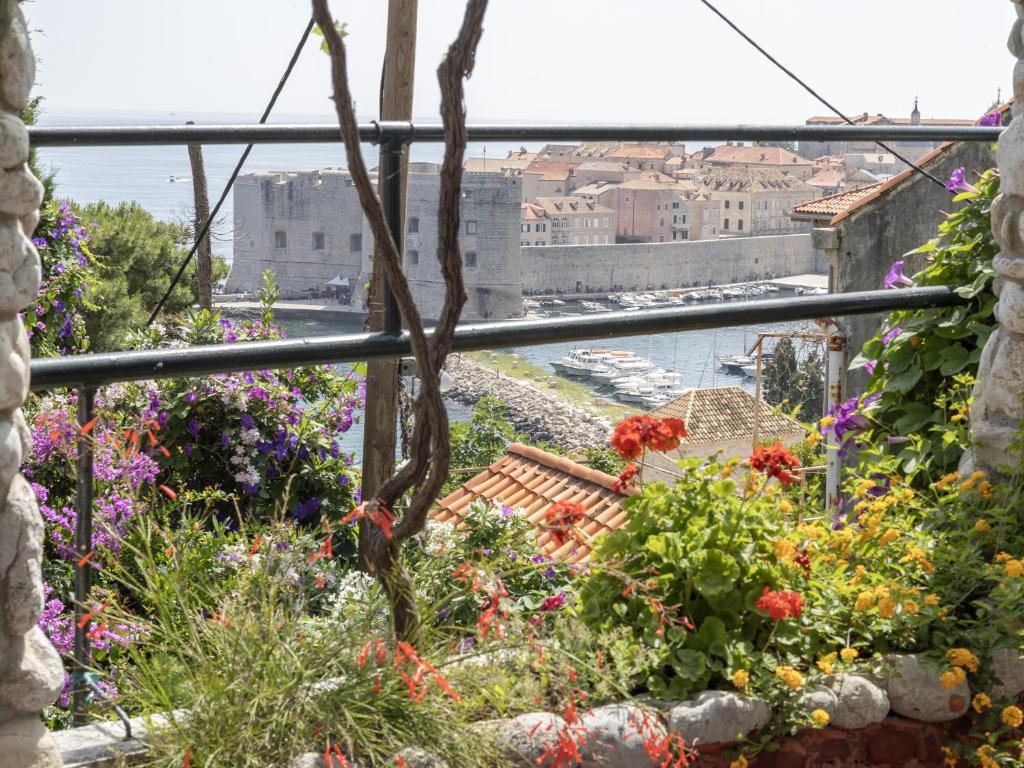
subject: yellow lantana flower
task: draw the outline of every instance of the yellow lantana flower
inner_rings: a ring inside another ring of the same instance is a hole
[[[803,687],[804,681],[803,675],[798,671],[791,667],[787,666],[781,666],[775,669],[775,676],[780,679],[792,690],[797,690]]]
[[[836,419],[831,416],[826,416],[819,420],[819,427],[822,429],[826,429],[832,426],[836,423]]]
[[[789,514],[794,511],[794,507],[792,503],[786,499],[782,499],[779,503],[779,510],[784,514]]]
[[[940,602],[940,598],[936,595],[930,594],[924,597],[924,602],[926,606],[932,607],[936,606]]]
[[[952,648],[947,653],[950,663],[957,667],[965,667],[972,672],[978,671],[979,660],[972,652],[965,648]]]
[[[845,648],[840,651],[840,657],[844,663],[851,663],[858,658],[859,654],[858,650],[854,648]]]
[[[830,718],[828,712],[822,709],[815,709],[811,714],[812,720],[817,727],[824,727],[828,725]]]
[[[741,755],[737,759],[730,762],[729,768],[748,768],[748,762],[746,758]]]
[[[966,680],[966,674],[962,667],[953,667],[952,669],[944,671],[940,676],[940,683],[945,690],[950,690],[958,686]]]
[[[890,528],[883,533],[879,540],[879,544],[884,547],[898,539],[901,533],[896,529]]]
[[[998,563],[1002,563],[1012,559],[1012,555],[1004,551],[1000,551],[994,558],[994,562]]]
[[[990,708],[992,704],[990,697],[986,694],[982,692],[978,692],[973,698],[971,704],[972,707],[976,712],[981,713]]]
[[[942,476],[933,486],[938,490],[942,490],[957,480],[959,476],[957,472],[951,472]]]
[[[732,676],[731,681],[736,688],[743,689],[749,684],[749,673],[745,670],[742,669],[735,672]]]
[[[981,768],[1000,768],[993,756],[997,752],[996,748],[987,744],[978,747],[975,753]]]
[[[1009,706],[1004,708],[1001,714],[1001,719],[1004,724],[1013,728],[1019,728],[1024,722],[1024,713],[1018,706]]]
[[[811,431],[813,432],[809,432],[805,439],[805,444],[810,448],[815,448],[821,442],[823,438],[820,432],[816,431]]]
[[[991,531],[991,526],[986,520],[982,519],[978,519],[975,523],[973,528],[975,532],[980,533],[985,533]]]
[[[907,599],[909,600],[904,600],[903,605],[902,603],[904,613],[911,615],[915,615],[919,613],[920,607],[916,601]]]
[[[985,480],[978,484],[977,490],[980,496],[984,498],[988,498],[992,496],[993,492],[993,488],[992,483],[987,480]]]
[[[869,591],[862,591],[857,597],[854,607],[857,612],[864,612],[873,607],[875,598],[873,593]]]
[[[955,768],[959,764],[959,760],[954,751],[949,746],[942,746],[941,750],[944,756],[943,763],[946,768]]]
[[[1008,577],[1018,577],[1024,574],[1024,560],[1016,559],[1010,559],[1005,562],[1004,567],[1004,571]]]
[[[833,663],[837,657],[837,653],[833,652],[822,657],[816,662],[816,666],[826,675],[831,675],[833,672]]]
[[[796,554],[797,548],[795,544],[788,539],[782,538],[773,542],[773,551],[776,557],[781,560],[785,560],[791,558]]]
[[[898,605],[897,601],[891,598],[882,598],[878,604],[878,612],[881,617],[888,618],[895,616]]]

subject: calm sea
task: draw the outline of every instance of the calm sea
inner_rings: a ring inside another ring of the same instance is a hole
[[[193,197],[186,147],[132,147],[43,148],[38,152],[42,165],[56,173],[58,195],[82,202],[106,202],[137,201],[159,218],[171,221],[189,221]],[[716,361],[720,354],[743,354],[756,339],[758,332],[785,330],[793,325],[767,325],[625,338],[606,344],[650,358],[662,367],[682,373],[684,387],[707,387],[737,385],[753,390],[752,380],[722,372]],[[261,145],[255,147],[242,171],[298,171],[346,165],[341,144]],[[254,116],[202,114],[106,113],[52,113],[42,115],[41,125],[133,125],[182,124],[191,119],[200,124],[255,122]],[[215,202],[244,147],[216,145],[203,148],[211,202]],[[358,322],[346,328],[315,321],[290,321],[282,324],[291,337],[312,336],[359,330]],[[514,349],[529,361],[545,367],[575,346],[569,343]],[[228,259],[231,255],[232,199],[230,193],[218,218],[223,222],[213,250]],[[508,151],[520,148],[517,142],[470,146],[466,156],[505,157]],[[411,154],[415,161],[440,162],[441,145],[415,144]],[[363,428],[357,424],[345,439],[345,450],[360,450]],[[280,115],[274,121],[305,123],[330,122],[328,117]],[[366,144],[363,151],[371,165],[376,164],[376,148]],[[463,420],[469,411],[455,404],[451,417]]]

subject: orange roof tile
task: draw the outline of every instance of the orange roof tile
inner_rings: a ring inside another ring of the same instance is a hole
[[[556,501],[578,502],[585,508],[586,518],[577,527],[586,540],[621,527],[627,518],[620,504],[636,490],[621,494],[611,489],[616,478],[536,448],[514,443],[508,446],[508,454],[468,481],[459,489],[440,501],[430,516],[435,520],[459,524],[464,520],[471,502],[481,499],[501,502],[522,512],[526,520],[537,529],[537,544],[547,555],[571,562],[579,562],[590,556],[590,545],[571,541],[558,548],[542,527],[545,511]]]
[[[864,188],[860,191],[867,189],[870,193],[859,198],[837,214],[829,224],[833,226],[847,217],[855,210],[878,198],[893,188],[901,184],[917,172],[912,168],[907,168],[884,182],[879,184]],[[945,142],[919,158],[915,164],[922,169],[929,163],[943,154],[956,144],[954,142]]]
[[[613,158],[663,159],[671,155],[670,151],[663,147],[635,146],[627,145],[620,147],[610,154],[609,156]]]
[[[779,147],[738,146],[724,145],[715,148],[711,154],[705,157],[705,162],[712,163],[738,163],[756,165],[786,166],[811,165],[812,161]]]
[[[873,195],[875,189],[883,185],[879,183],[857,189],[844,191],[795,206],[790,214],[816,219],[831,218],[845,211],[851,206],[857,203],[863,198]]]
[[[771,438],[802,437],[806,431],[798,421],[782,413],[778,413],[763,400],[758,400],[751,394],[737,385],[714,388],[693,389],[650,412],[650,416],[657,418],[680,418],[684,420],[688,433],[683,445],[711,444],[740,439],[749,439],[753,435],[755,411],[759,409],[758,426],[759,433],[764,439]]]

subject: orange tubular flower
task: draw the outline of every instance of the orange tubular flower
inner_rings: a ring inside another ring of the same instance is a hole
[[[661,452],[673,450],[679,446],[681,439],[687,436],[684,420],[675,418],[658,419],[647,415],[639,415],[626,418],[618,424],[611,439],[612,447],[625,459],[638,459],[646,448]]]
[[[767,612],[773,620],[784,620],[790,618],[796,618],[800,616],[804,603],[803,597],[797,592],[786,590],[771,591],[766,585],[761,596],[754,605],[759,610]]]
[[[800,465],[799,459],[787,449],[778,441],[772,446],[757,446],[749,458],[751,468],[768,476],[777,478],[782,485],[787,485],[799,479],[799,475],[791,471]]]

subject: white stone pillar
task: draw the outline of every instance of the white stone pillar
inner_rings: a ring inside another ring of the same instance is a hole
[[[1024,7],[1023,0],[1013,0],[1017,16],[1009,40],[1009,51],[1018,59],[1013,72],[1014,92],[1013,119],[1000,138],[996,154],[1001,180],[1001,192],[992,206],[992,227],[1001,250],[992,263],[997,274],[993,289],[999,299],[996,309],[997,328],[987,342],[980,361],[971,422],[971,435],[975,445],[973,456],[966,454],[962,469],[971,467],[998,474],[1001,470],[1017,468],[1021,461],[1020,449],[1012,445],[1024,421],[1024,279]]]
[[[37,625],[43,606],[41,563],[44,529],[31,488],[19,473],[22,457],[30,449],[29,434],[20,408],[28,391],[30,349],[25,329],[17,313],[32,303],[40,283],[40,261],[30,237],[38,220],[43,187],[28,170],[28,134],[20,118],[34,82],[34,61],[25,22],[17,0],[0,0],[0,764],[6,768],[59,768],[62,759],[53,740],[39,719],[40,710],[53,703],[63,687],[64,674],[60,657]]]

